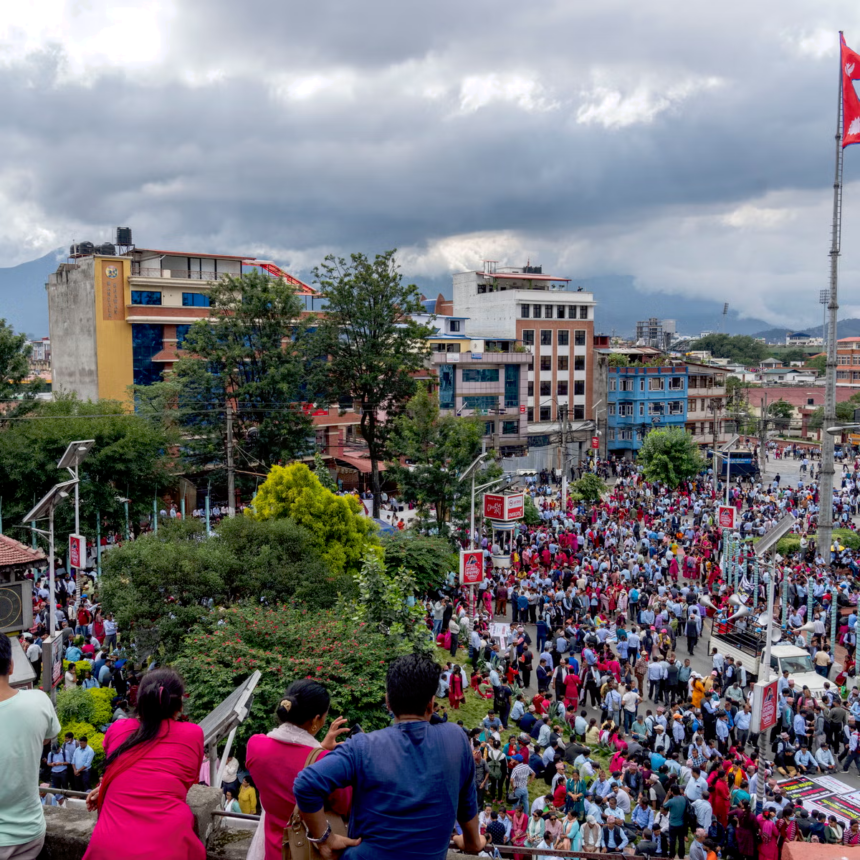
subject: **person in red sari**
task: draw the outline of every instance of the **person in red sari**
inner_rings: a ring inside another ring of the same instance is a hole
[[[779,827],[773,819],[773,810],[769,809],[765,809],[762,813],[757,816],[759,844],[758,853],[760,860],[779,860],[779,841],[780,831]]]
[[[728,781],[733,781],[733,777],[721,775],[714,783],[710,800],[714,815],[723,827],[726,827],[728,823],[728,816],[730,805],[730,797],[731,789]]]
[[[461,704],[465,699],[463,688],[463,679],[461,667],[455,665],[452,672],[449,689],[449,702],[452,709],[458,710]]]
[[[103,744],[106,757],[106,770],[100,785],[89,793],[86,800],[88,809],[100,811],[84,860],[147,860],[156,856],[161,860],[205,860],[206,849],[194,830],[194,816],[185,801],[189,788],[198,782],[200,765],[203,755],[203,732],[197,724],[179,721],[184,697],[184,686],[178,674],[170,669],[159,669],[146,674],[138,689],[136,717],[117,721],[107,731]]]

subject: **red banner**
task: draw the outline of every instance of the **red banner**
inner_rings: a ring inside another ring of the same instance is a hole
[[[721,528],[733,530],[735,529],[735,519],[736,509],[731,506],[718,506],[718,526]]]
[[[593,436],[591,440],[591,448],[595,450],[599,449],[599,445],[600,441],[599,436]]]
[[[481,583],[484,576],[484,559],[483,550],[461,550],[460,555],[460,584],[473,585]]]
[[[505,496],[501,494],[489,494],[484,494],[483,505],[483,514],[484,518],[500,520],[505,519]]]
[[[858,143],[860,143],[860,100],[854,87],[853,81],[860,79],[860,56],[846,45],[844,37],[840,37],[841,45],[841,55],[843,98],[843,147]]]

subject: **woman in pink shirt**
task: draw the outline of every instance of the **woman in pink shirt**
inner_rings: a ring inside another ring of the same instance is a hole
[[[315,738],[327,720],[331,698],[323,685],[311,680],[302,680],[291,683],[279,705],[277,715],[280,725],[267,735],[258,734],[249,738],[246,763],[258,791],[263,813],[248,855],[248,860],[281,860],[284,834],[295,807],[293,787],[296,776],[303,769],[310,753],[319,747],[324,750],[320,757],[335,748],[337,737],[349,731],[342,716],[333,721],[322,743]],[[345,815],[349,812],[352,790],[348,788],[332,793],[329,807],[336,813]]]

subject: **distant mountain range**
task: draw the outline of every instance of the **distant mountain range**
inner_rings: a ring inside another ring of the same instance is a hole
[[[782,344],[787,333],[802,332],[814,337],[822,336],[823,325],[818,326],[799,329],[771,328],[754,333],[754,337],[764,338],[769,342],[778,341]],[[837,321],[837,334],[839,338],[860,336],[860,319],[850,318]]]
[[[25,333],[33,339],[38,339],[49,335],[47,295],[45,288],[49,274],[55,272],[59,263],[67,258],[63,249],[58,249],[40,258],[14,267],[0,268],[0,319],[4,318],[16,332]]]

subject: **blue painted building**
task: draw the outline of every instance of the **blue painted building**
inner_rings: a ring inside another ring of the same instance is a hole
[[[606,420],[607,424],[607,448],[610,453],[634,455],[641,447],[647,433],[654,427],[666,428],[676,426],[683,429],[687,418],[688,368],[681,364],[667,367],[654,367],[633,365],[624,367],[608,367]]]

